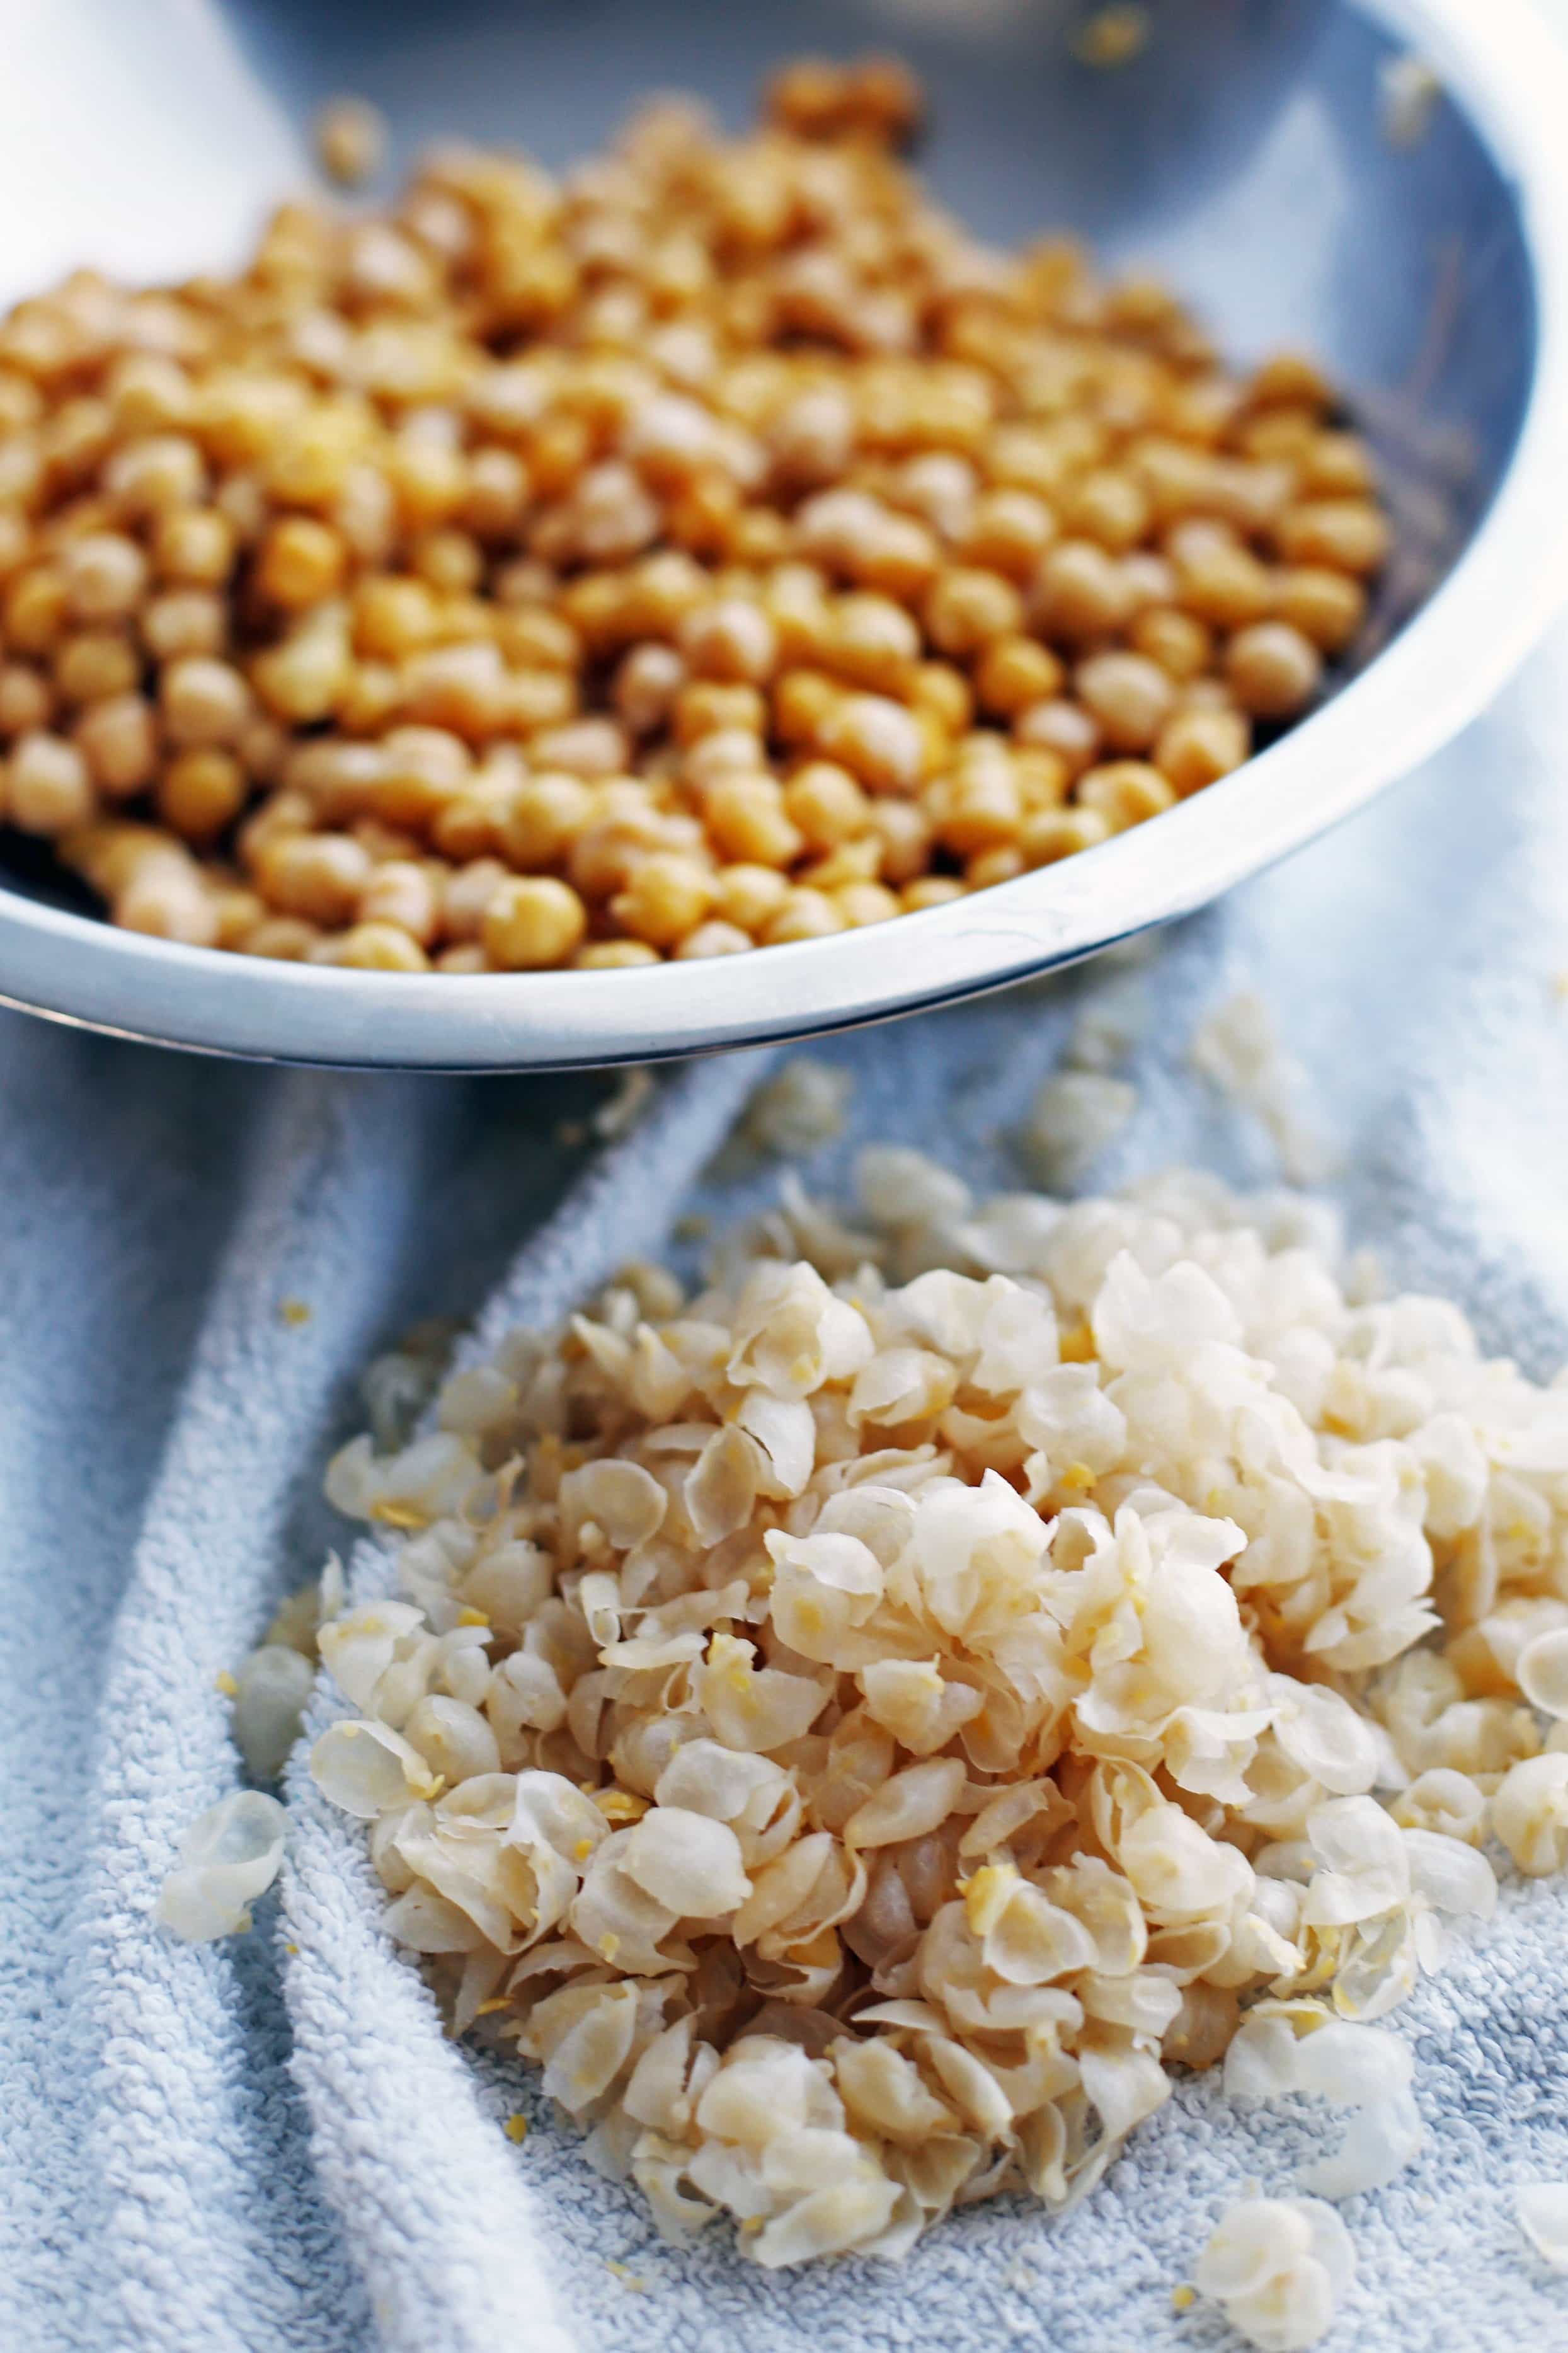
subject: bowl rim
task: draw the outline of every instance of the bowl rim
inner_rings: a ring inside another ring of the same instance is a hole
[[[1515,194],[1535,301],[1536,358],[1519,437],[1487,512],[1447,579],[1385,649],[1318,711],[1226,780],[1101,846],[965,899],[875,926],[747,955],[619,971],[407,976],[277,962],[171,944],[30,900],[0,885],[0,1004],[115,1036],[237,1058],[345,1067],[493,1071],[647,1061],[824,1033],[934,1007],[1072,962],[1150,926],[1190,913],[1331,826],[1429,755],[1481,710],[1530,651],[1568,596],[1568,535],[1542,486],[1568,480],[1568,159],[1560,129],[1568,113],[1568,47],[1526,0],[1490,0],[1482,26],[1469,0],[1350,0],[1359,12],[1415,46],[1451,91]]]

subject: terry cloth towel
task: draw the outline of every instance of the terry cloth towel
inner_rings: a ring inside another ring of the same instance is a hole
[[[1150,2353],[1234,2344],[1214,2307],[1172,2306],[1218,2211],[1251,2181],[1285,2192],[1313,2130],[1279,2111],[1242,2114],[1194,2082],[1144,2127],[1090,2200],[1058,2225],[1026,2200],[972,2210],[942,2225],[899,2270],[854,2262],[775,2276],[742,2264],[717,2230],[683,2254],[659,2245],[634,2193],[600,2180],[540,2107],[526,2074],[447,2042],[416,1976],[383,1938],[359,1833],[292,1774],[290,1859],[250,1934],[206,1948],[177,1946],[152,1926],[155,1894],[187,1823],[238,1780],[217,1679],[346,1530],[318,1499],[326,1455],[357,1423],[356,1373],[416,1317],[549,1318],[626,1256],[650,1250],[683,1208],[732,1216],[766,1197],[777,1169],[701,1175],[761,1064],[737,1057],[665,1076],[627,1138],[599,1155],[578,1138],[614,1082],[410,1081],[247,1071],[162,1056],[5,1017],[0,1027],[0,2348],[6,2353]],[[1258,990],[1304,1071],[1305,1113],[1333,1143],[1352,1233],[1380,1250],[1395,1277],[1459,1297],[1491,1345],[1547,1373],[1568,1355],[1568,810],[1554,750],[1568,732],[1563,635],[1479,731],[1334,837],[1160,944],[1143,978],[1152,1016],[1130,1063],[1139,1110],[1089,1176],[1098,1188],[1183,1157],[1253,1182],[1275,1174],[1268,1142],[1190,1074],[1184,1051],[1196,1022],[1240,987]],[[1414,2047],[1426,2148],[1388,2190],[1343,2208],[1361,2263],[1330,2353],[1568,2353],[1568,2287],[1531,2254],[1512,2217],[1514,2183],[1568,2176],[1567,1897],[1547,1883],[1509,1891],[1499,1918],[1394,2019]],[[850,1132],[809,1167],[814,1190],[839,1190],[858,1142],[920,1142],[981,1186],[1017,1181],[1005,1139],[1083,1008],[1130,977],[1109,966],[817,1049],[854,1074]],[[354,1556],[362,1586],[388,1574],[374,1546]],[[521,2108],[534,2126],[520,2147],[501,2129]]]

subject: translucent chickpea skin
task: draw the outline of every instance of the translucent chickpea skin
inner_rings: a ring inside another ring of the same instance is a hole
[[[138,293],[84,270],[0,321],[0,799],[8,823],[52,840],[120,923],[238,952],[385,971],[609,970],[805,941],[932,906],[1074,854],[1209,786],[1310,704],[1359,633],[1389,536],[1370,460],[1310,362],[1288,356],[1232,378],[1164,289],[1102,283],[1064,241],[987,255],[930,203],[897,157],[922,101],[902,67],[871,58],[784,68],[752,134],[721,142],[695,106],[651,105],[602,159],[557,181],[524,160],[451,148],[430,156],[381,217],[283,205],[240,276]],[[335,106],[318,128],[323,169],[348,185],[377,165],[383,128],[363,108]]]

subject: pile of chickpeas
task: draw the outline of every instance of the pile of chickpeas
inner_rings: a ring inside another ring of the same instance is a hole
[[[805,940],[935,905],[1098,844],[1237,767],[1264,727],[1300,712],[1357,631],[1388,540],[1367,457],[1310,364],[1287,357],[1237,378],[1163,287],[1099,283],[1066,241],[998,256],[930,204],[897,158],[920,96],[896,63],[787,68],[753,132],[723,142],[698,109],[667,101],[640,115],[606,155],[554,179],[524,159],[460,149],[430,155],[384,216],[283,206],[242,276],[130,293],[85,270],[0,322],[0,793],[9,825],[49,839],[121,924],[188,944],[390,971],[624,967]]]

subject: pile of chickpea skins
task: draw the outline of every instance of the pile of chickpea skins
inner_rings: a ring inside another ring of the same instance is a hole
[[[1366,456],[1312,365],[1289,357],[1235,379],[1164,289],[1143,280],[1100,287],[1069,243],[995,255],[929,204],[895,157],[921,103],[901,67],[793,66],[769,90],[763,128],[730,143],[684,103],[644,111],[606,155],[556,180],[522,159],[457,149],[430,155],[385,217],[283,206],[242,276],[128,293],[85,271],[0,322],[0,795],[10,825],[51,840],[123,925],[193,944],[392,971],[621,967],[805,940],[942,903],[1096,844],[1237,768],[1265,725],[1300,712],[1357,630],[1388,540]]]

